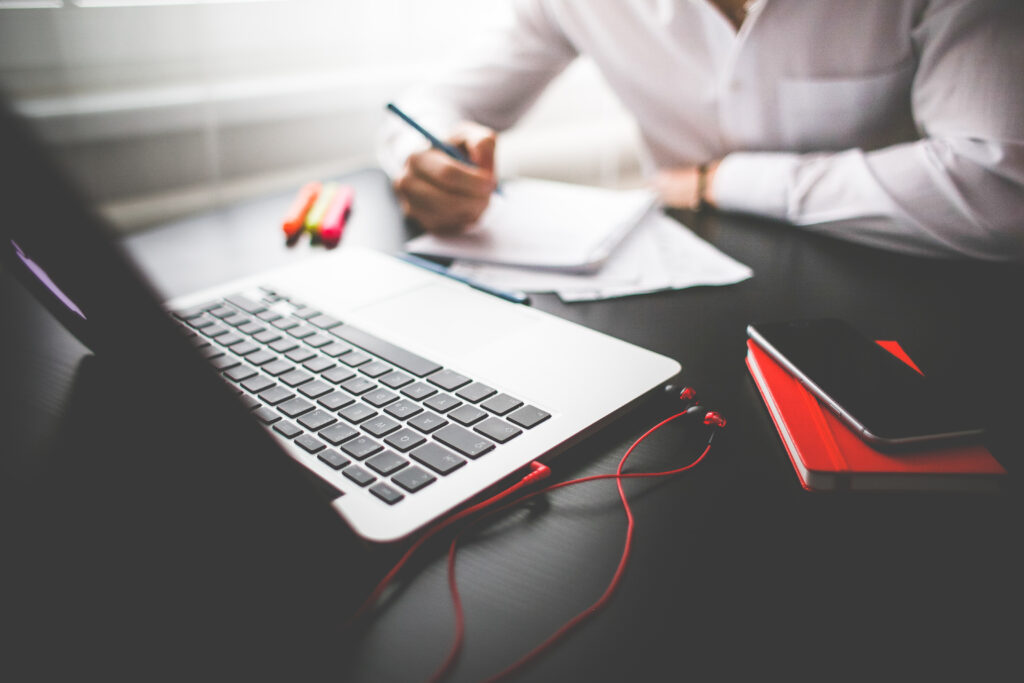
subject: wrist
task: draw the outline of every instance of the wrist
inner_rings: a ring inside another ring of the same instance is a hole
[[[698,166],[697,185],[697,197],[696,206],[697,210],[704,210],[715,206],[713,190],[714,177],[720,162],[718,159]]]

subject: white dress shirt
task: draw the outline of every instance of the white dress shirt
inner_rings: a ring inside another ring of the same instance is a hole
[[[458,120],[473,120],[502,131],[514,124],[553,78],[578,56],[587,54],[636,120],[647,152],[656,167],[668,168],[722,159],[712,190],[720,208],[772,217],[851,240],[925,255],[963,255],[986,259],[1024,260],[1024,2],[1009,0],[756,0],[738,32],[708,0],[523,0],[516,3],[512,19],[460,67],[417,89],[401,102],[408,112],[442,131]],[[398,122],[390,122],[385,134],[386,153],[399,160],[422,141]]]

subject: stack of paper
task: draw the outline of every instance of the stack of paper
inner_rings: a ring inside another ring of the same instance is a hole
[[[508,181],[480,221],[463,234],[447,237],[424,235],[407,243],[410,252],[455,259],[449,271],[499,289],[529,292],[554,292],[565,301],[595,300],[692,286],[733,284],[753,276],[750,268],[728,257],[656,208],[654,195],[646,191],[616,191],[537,180]]]

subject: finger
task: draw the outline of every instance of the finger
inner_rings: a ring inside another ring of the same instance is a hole
[[[489,195],[494,189],[494,177],[489,171],[462,163],[437,150],[433,149],[411,155],[408,160],[408,166],[411,173],[424,180],[453,195],[472,197],[483,197]]]
[[[489,201],[489,195],[475,198],[452,194],[412,173],[405,173],[398,178],[395,183],[403,213],[418,222],[426,229],[432,232],[449,232],[462,229],[475,221],[486,208]]]
[[[467,122],[460,125],[451,140],[452,143],[460,146],[465,149],[471,162],[483,169],[493,174],[495,160],[496,134],[494,130],[476,123]]]

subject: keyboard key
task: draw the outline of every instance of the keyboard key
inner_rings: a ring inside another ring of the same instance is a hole
[[[418,382],[405,386],[399,391],[405,395],[416,400],[421,400],[434,394],[437,393],[437,389],[423,382]]]
[[[244,356],[255,352],[261,350],[258,346],[251,342],[243,341],[231,346],[230,350],[234,353],[240,356]]]
[[[252,336],[265,330],[266,328],[262,325],[254,321],[250,321],[238,326],[237,329],[243,333]]]
[[[215,338],[215,341],[219,344],[226,347],[230,347],[243,341],[243,338],[239,335],[231,333],[232,334],[221,335]]]
[[[360,486],[364,487],[376,480],[375,476],[365,469],[357,465],[352,465],[343,472],[345,476]]]
[[[317,353],[309,348],[295,348],[285,354],[287,358],[297,363],[302,363],[307,361],[312,358],[316,357]]]
[[[427,443],[426,445],[413,451],[410,455],[413,459],[425,465],[439,474],[446,475],[464,465],[466,461],[454,453],[434,443]]]
[[[339,422],[319,432],[320,437],[327,441],[332,445],[336,446],[357,435],[360,432],[345,424]]]
[[[188,320],[199,317],[208,309],[216,305],[212,302],[204,304],[191,307],[183,310],[173,311],[173,315],[182,320]]]
[[[500,393],[488,399],[481,404],[481,407],[498,415],[504,415],[524,404],[521,401],[505,393]]]
[[[353,423],[358,423],[377,415],[377,411],[365,404],[359,403],[353,403],[353,404],[341,410],[339,414],[347,420]]]
[[[381,388],[380,388],[365,394],[362,399],[376,407],[382,407],[398,399],[398,396],[392,392]]]
[[[331,360],[322,356],[317,356],[304,363],[303,366],[310,371],[316,373],[320,373],[335,366],[334,362]]]
[[[301,429],[293,423],[289,421],[283,421],[274,425],[273,429],[287,438],[293,438],[302,433]]]
[[[408,492],[413,493],[423,488],[436,480],[436,478],[425,470],[417,466],[412,466],[403,470],[393,477],[392,480]]]
[[[343,355],[339,358],[342,362],[352,367],[356,367],[363,364],[370,362],[371,357],[359,351],[355,351],[355,350]]]
[[[270,387],[275,385],[274,381],[270,378],[262,375],[257,375],[241,383],[241,386],[247,391],[251,393],[258,393]]]
[[[390,366],[380,361],[372,361],[361,366],[358,370],[363,374],[375,378],[379,377],[391,371]]]
[[[287,331],[300,325],[300,322],[290,317],[284,317],[270,322],[271,324],[281,330]]]
[[[379,482],[369,488],[369,491],[382,500],[390,505],[397,503],[404,498],[404,495],[389,485],[383,482]]]
[[[281,338],[269,344],[271,349],[280,353],[285,353],[296,349],[298,346],[297,342],[289,338]]]
[[[324,314],[317,314],[308,319],[309,323],[323,329],[329,329],[341,324],[341,321]]]
[[[360,436],[346,442],[341,447],[341,449],[357,460],[361,460],[383,449],[380,444],[365,436]]]
[[[476,458],[494,449],[494,443],[457,425],[448,425],[435,433],[435,438],[442,443],[471,458]]]
[[[271,405],[277,405],[294,397],[294,393],[283,387],[279,386],[275,386],[259,393],[259,398]]]
[[[336,341],[320,348],[321,352],[331,357],[337,357],[352,350],[351,345]]]
[[[254,397],[243,393],[240,397],[243,404],[250,410],[251,410],[261,405],[259,401]]]
[[[462,404],[462,401],[450,395],[442,393],[439,393],[423,401],[426,406],[440,413],[444,413],[453,408]]]
[[[305,339],[314,335],[317,334],[317,330],[309,325],[300,325],[287,329],[287,334],[297,339]]]
[[[220,336],[229,333],[229,329],[223,325],[215,324],[211,324],[211,325],[203,327],[199,330],[203,335],[210,338]]]
[[[488,386],[478,382],[473,383],[457,391],[456,395],[472,403],[476,403],[496,393],[496,390]]]
[[[337,418],[331,413],[321,409],[317,409],[305,414],[297,420],[299,424],[305,427],[311,431],[316,431],[337,422]]]
[[[318,455],[318,459],[324,462],[335,470],[343,469],[350,461],[339,453],[333,450],[325,450]]]
[[[383,384],[393,389],[398,389],[408,384],[413,381],[412,377],[400,371],[393,371],[381,377],[379,381]]]
[[[453,391],[471,382],[470,378],[448,369],[444,369],[431,375],[426,380],[448,391]]]
[[[261,349],[251,354],[246,355],[246,361],[257,366],[261,366],[277,359],[277,355],[265,349]]]
[[[320,333],[321,334],[315,334],[304,339],[304,343],[314,348],[320,348],[329,344],[334,340],[332,338],[324,334]]]
[[[265,330],[254,335],[253,334],[253,339],[259,343],[268,344],[282,338],[281,337],[280,333],[275,330]]]
[[[405,459],[390,450],[385,450],[366,460],[366,465],[380,474],[387,476],[405,467],[408,463]]]
[[[523,430],[496,417],[491,417],[475,426],[474,430],[500,443],[504,443],[521,434]]]
[[[237,327],[245,324],[251,321],[251,318],[245,315],[236,312],[222,318],[224,323]]]
[[[349,379],[355,376],[355,373],[347,368],[339,366],[322,373],[322,377],[332,383],[336,384]]]
[[[307,434],[304,434],[295,439],[295,443],[309,453],[314,454],[322,450],[326,447],[322,442],[311,435]]]
[[[313,409],[313,404],[301,398],[294,398],[278,406],[279,410],[286,415],[293,418],[308,412]]]
[[[296,369],[280,375],[278,379],[290,387],[295,387],[304,383],[312,379],[312,375],[305,371]]]
[[[266,373],[273,376],[278,376],[295,368],[294,365],[288,361],[279,359],[261,366],[261,370]]]
[[[275,423],[281,419],[280,415],[267,406],[262,406],[256,409],[253,413],[263,424],[268,425]]]
[[[243,364],[230,369],[224,372],[223,374],[230,379],[236,382],[239,382],[252,377],[257,374],[256,370],[250,366]]]
[[[221,355],[210,359],[211,364],[219,370],[226,370],[239,365],[241,361],[233,356]]]
[[[487,416],[487,413],[473,405],[465,404],[451,411],[448,415],[451,419],[465,426],[470,426]]]
[[[375,336],[351,325],[342,325],[331,329],[331,333],[357,346],[370,352],[386,361],[403,369],[417,376],[422,377],[439,370],[441,366],[411,352]]]
[[[401,452],[406,452],[424,443],[426,438],[414,431],[407,428],[404,428],[384,438],[384,441],[390,446]]]
[[[549,418],[550,414],[531,405],[525,405],[508,416],[509,421],[526,428],[529,429]]]
[[[341,387],[355,395],[359,395],[376,388],[376,384],[372,381],[366,378],[360,377],[354,377],[341,383]]]
[[[435,413],[430,411],[426,411],[408,420],[408,424],[420,431],[426,433],[432,432],[448,424],[448,420]]]
[[[334,391],[321,397],[317,402],[328,410],[335,411],[354,402],[353,398],[339,391]]]
[[[380,416],[366,422],[362,425],[363,429],[377,438],[381,438],[394,431],[400,427],[400,423],[389,417],[384,416]]]
[[[249,313],[256,314],[266,310],[266,306],[260,302],[241,294],[237,294],[225,297],[225,301]]]
[[[310,398],[316,399],[332,391],[331,386],[321,380],[317,379],[303,384],[298,388],[300,393]]]
[[[415,403],[406,399],[401,400],[386,407],[384,411],[401,420],[417,414],[423,411],[422,407]]]

